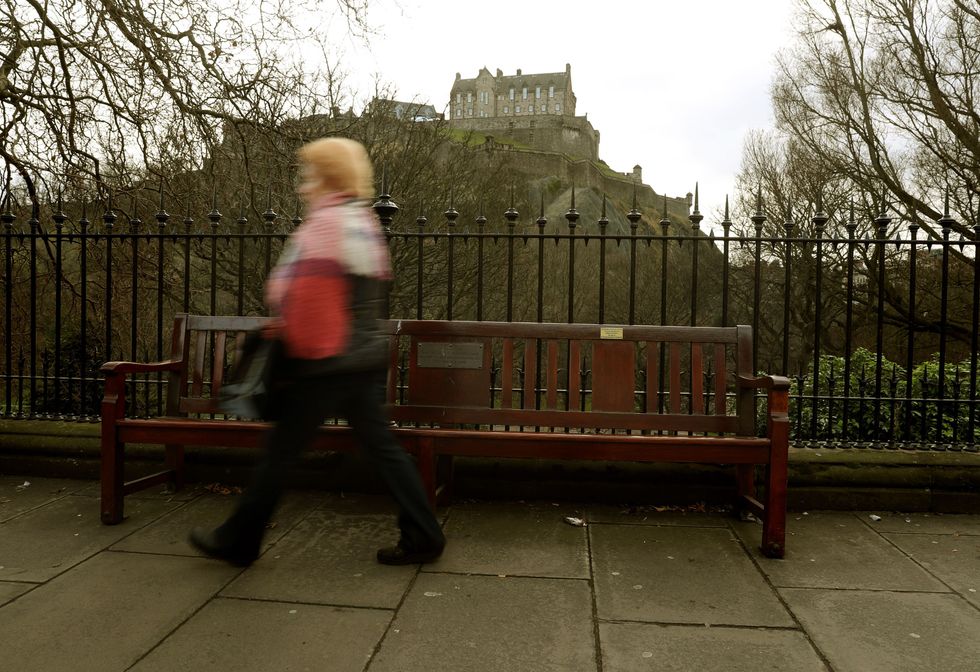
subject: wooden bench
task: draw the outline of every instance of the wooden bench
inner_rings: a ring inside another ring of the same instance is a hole
[[[394,433],[416,459],[431,499],[449,497],[453,456],[735,464],[736,505],[763,519],[761,552],[770,557],[784,557],[788,439],[788,378],[753,375],[751,327],[670,327],[444,321],[390,320],[386,323],[391,339],[391,361],[386,394]],[[102,412],[102,518],[107,524],[121,521],[124,495],[162,482],[183,485],[183,445],[253,446],[258,443],[266,424],[218,417],[215,398],[245,330],[256,327],[262,318],[183,316],[176,317],[171,359],[155,364],[111,362],[103,366],[107,385]],[[157,418],[132,418],[125,415],[126,376],[166,372],[169,377],[166,416]],[[123,481],[124,445],[133,441],[166,445],[166,470],[128,482]],[[316,448],[345,451],[354,447],[346,427],[325,424],[316,440]],[[755,497],[755,466],[765,466],[764,498]],[[756,416],[757,391],[766,390],[764,422]]]

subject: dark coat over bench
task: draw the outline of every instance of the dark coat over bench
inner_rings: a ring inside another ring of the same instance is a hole
[[[750,327],[670,327],[444,321],[390,320],[391,365],[386,393],[395,434],[416,458],[430,497],[449,496],[452,456],[715,463],[736,465],[737,504],[763,518],[762,551],[773,558],[784,554],[788,435],[788,379],[752,374],[752,337]],[[257,446],[266,424],[217,416],[216,396],[245,331],[256,327],[262,318],[186,316],[176,318],[171,359],[153,364],[110,362],[103,366],[107,382],[102,414],[102,518],[107,524],[121,521],[124,495],[160,483],[183,484],[183,445]],[[157,418],[135,418],[126,416],[126,377],[160,373],[168,374],[166,416]],[[152,443],[166,445],[166,469],[144,478],[123,482],[125,443]],[[325,424],[316,441],[316,449],[347,450],[354,446],[345,427]],[[765,466],[764,498],[755,497],[755,465]],[[766,399],[756,399],[758,390],[766,390]],[[756,406],[766,409],[757,421]]]

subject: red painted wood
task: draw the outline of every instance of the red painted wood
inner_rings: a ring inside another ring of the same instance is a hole
[[[676,414],[681,413],[681,383],[680,360],[680,344],[676,342],[671,342],[669,353],[669,384],[670,412]]]
[[[646,412],[651,413],[657,413],[659,409],[660,392],[659,387],[659,363],[660,343],[649,341],[646,348]]]
[[[704,400],[703,371],[702,348],[701,343],[691,343],[691,413],[699,415],[704,415]]]
[[[558,342],[555,340],[549,340],[547,345],[546,408],[551,409],[557,409],[558,389]]]
[[[486,339],[453,336],[441,337],[431,335],[423,337],[415,337],[411,339],[409,382],[406,398],[409,404],[430,405],[487,407],[490,399],[491,351],[490,342]],[[420,365],[418,361],[418,348],[421,343],[478,343],[484,345],[482,365],[480,369],[427,367]]]
[[[207,338],[209,334],[205,331],[197,331],[195,334],[194,354],[193,367],[191,371],[191,397],[201,397],[203,390],[203,375],[205,362]]]
[[[532,409],[536,408],[536,402],[537,360],[536,349],[537,339],[528,338],[525,342],[524,366],[525,370],[524,375],[524,409]]]
[[[635,409],[635,343],[616,340],[598,340],[593,342],[592,407],[593,411],[608,411],[631,412]]]
[[[715,374],[714,378],[715,386],[715,415],[725,415],[727,412],[727,396],[726,398],[727,387],[726,346],[723,344],[714,344],[714,364]]]
[[[210,396],[218,398],[223,381],[225,366],[225,353],[227,332],[222,331],[215,334],[212,364],[211,385]]]
[[[600,339],[599,325],[585,325],[394,320],[384,323],[391,337],[392,371],[398,363],[398,347],[409,347],[406,405],[389,405],[390,416],[404,425],[392,430],[408,451],[418,456],[429,497],[448,492],[440,483],[440,475],[450,470],[454,454],[508,458],[707,462],[736,464],[738,494],[746,506],[759,508],[763,516],[763,553],[779,558],[784,551],[788,436],[788,379],[753,375],[750,328],[623,326],[623,340]],[[224,349],[229,347],[227,335],[258,327],[263,318],[180,316],[175,318],[171,361],[152,365],[121,362],[106,366],[106,392],[102,407],[102,516],[108,524],[123,519],[123,495],[163,481],[182,482],[184,445],[258,446],[269,427],[267,423],[174,417],[179,411],[206,414],[216,410],[215,395],[223,382]],[[153,419],[124,418],[126,374],[161,371],[169,376],[167,408],[172,417]],[[418,367],[417,344],[425,341],[484,343],[484,360],[478,369]],[[167,448],[167,470],[128,482],[123,481],[125,443],[163,443]],[[352,450],[357,447],[352,433],[343,425],[325,425],[316,434],[314,449]],[[635,411],[635,372],[637,343],[646,343],[647,412]],[[513,408],[514,340],[524,341],[524,408]],[[769,391],[767,436],[754,436],[753,394],[759,388]],[[668,413],[657,413],[659,394],[659,358],[662,347],[669,347]],[[581,411],[581,365],[588,348],[592,350],[592,410]],[[710,352],[715,370],[714,415],[704,415],[704,357]],[[500,409],[490,406],[491,352],[502,352]],[[568,407],[559,409],[559,354],[566,347],[568,355]],[[751,486],[752,465],[766,465],[765,507],[755,499]],[[737,413],[728,417],[725,398],[729,377],[736,381]],[[536,409],[538,366],[543,366],[545,409]],[[681,373],[682,348],[691,348],[690,379]],[[396,374],[390,374],[387,389],[389,403],[398,397]],[[548,342],[543,361],[536,358],[538,338]],[[726,344],[733,344],[735,358],[726,357]],[[692,395],[685,414],[682,393]]]
[[[582,385],[581,372],[581,341],[572,339],[569,343],[569,370],[568,410],[576,410],[580,408],[581,400],[581,389]]]
[[[513,339],[508,338],[503,340],[503,356],[501,376],[501,406],[505,409],[509,409],[513,407],[512,397],[513,391],[513,369],[514,365],[513,352]]]

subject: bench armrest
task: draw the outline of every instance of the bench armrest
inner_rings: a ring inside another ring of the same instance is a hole
[[[775,375],[766,375],[755,377],[737,376],[737,382],[740,387],[745,387],[772,390],[789,390],[790,386],[790,381],[787,377]]]
[[[122,361],[113,361],[104,363],[99,370],[108,375],[124,375],[132,373],[148,373],[172,371],[179,371],[183,363],[183,360],[171,360],[149,363],[142,363]]]

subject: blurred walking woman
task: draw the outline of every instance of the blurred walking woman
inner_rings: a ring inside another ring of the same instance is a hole
[[[388,341],[377,325],[391,276],[387,246],[368,200],[373,196],[373,171],[364,146],[350,139],[331,137],[310,142],[298,151],[301,181],[298,192],[307,205],[307,217],[291,236],[266,285],[266,299],[272,318],[264,330],[265,337],[281,339],[286,354],[281,374],[285,386],[275,394],[275,424],[265,438],[263,456],[251,483],[228,520],[212,531],[194,529],[190,542],[205,554],[245,567],[259,556],[263,533],[282,494],[285,471],[312,441],[319,425],[330,415],[344,417],[398,505],[400,537],[396,545],[378,550],[377,561],[386,564],[409,564],[434,561],[441,554],[446,540],[429,504],[414,463],[390,433],[383,408]]]

